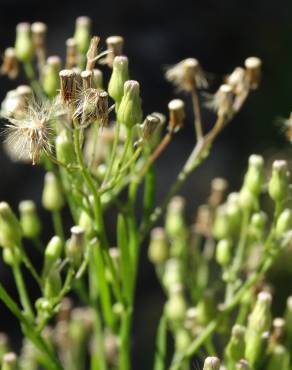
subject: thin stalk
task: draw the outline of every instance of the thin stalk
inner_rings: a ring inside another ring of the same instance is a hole
[[[43,93],[42,88],[38,80],[36,79],[33,67],[31,62],[24,62],[23,65],[25,74],[31,85],[34,91],[39,97],[43,96]]]
[[[62,220],[61,213],[60,211],[52,211],[52,218],[54,229],[55,234],[59,236],[63,242],[65,239],[65,238],[63,226]]]
[[[201,113],[201,109],[199,99],[198,91],[195,84],[193,84],[193,87],[191,91],[191,95],[193,108],[194,116],[194,124],[196,135],[197,142],[203,138],[202,122]]]
[[[106,183],[109,178],[110,178],[113,167],[115,160],[117,152],[117,148],[119,143],[120,132],[121,124],[118,122],[117,122],[115,130],[115,134],[114,139],[110,160],[107,171],[105,175],[103,183]]]

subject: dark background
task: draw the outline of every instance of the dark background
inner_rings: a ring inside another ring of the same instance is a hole
[[[242,65],[246,57],[256,55],[263,59],[263,79],[261,88],[252,94],[242,110],[217,141],[209,158],[204,164],[189,180],[181,192],[188,197],[187,212],[190,220],[197,205],[204,201],[208,194],[210,180],[217,175],[229,178],[231,190],[238,189],[247,162],[248,154],[261,152],[267,159],[274,156],[289,158],[289,148],[277,123],[277,117],[288,117],[291,107],[292,79],[292,1],[253,1],[217,0],[185,1],[139,0],[67,1],[0,0],[0,51],[14,44],[15,26],[20,21],[44,21],[49,25],[48,44],[48,53],[64,56],[64,41],[73,34],[75,17],[88,14],[93,20],[93,31],[104,39],[111,34],[120,34],[126,38],[125,53],[130,59],[131,77],[140,81],[142,88],[143,106],[145,114],[155,111],[166,112],[167,103],[174,95],[172,87],[164,80],[163,67],[175,63],[186,57],[198,57],[205,70],[211,72],[211,92],[217,88],[221,76],[231,72],[235,66]],[[141,264],[137,298],[137,308],[134,343],[135,369],[144,370],[151,368],[151,356],[156,325],[162,306],[163,296],[158,287],[152,268],[143,256]],[[41,169],[12,164],[1,150],[0,163],[0,200],[5,199],[16,208],[19,200],[32,198],[40,203],[43,174]],[[163,154],[158,164],[158,200],[163,195],[195,143],[190,118],[185,129],[177,135],[171,147]],[[16,321],[0,305],[1,329],[13,334],[16,350],[18,345],[19,331]],[[4,97],[6,91],[14,87],[16,83],[0,78],[0,99]],[[0,279],[5,280],[13,293],[13,282],[7,268],[1,265]],[[210,127],[213,117],[205,111],[206,128]],[[47,235],[50,230],[50,224],[44,228]],[[109,228],[112,223],[109,216]],[[43,213],[47,223],[47,215]]]

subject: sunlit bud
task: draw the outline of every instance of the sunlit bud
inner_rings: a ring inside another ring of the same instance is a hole
[[[181,90],[186,91],[192,91],[193,87],[202,88],[206,88],[208,84],[204,73],[202,69],[198,60],[194,58],[188,58],[171,67],[167,70],[165,75],[167,80],[173,83],[177,87]]]
[[[263,185],[264,179],[264,160],[262,156],[253,154],[249,158],[249,160],[248,169],[245,175],[244,180],[244,184],[243,186],[247,187],[250,191],[256,195],[260,194]]]
[[[59,211],[63,208],[64,204],[64,200],[63,193],[59,180],[53,172],[47,172],[45,176],[43,191],[42,198],[42,203],[44,208],[49,211]]]
[[[81,76],[84,90],[85,89],[88,89],[92,87],[93,77],[93,72],[89,70],[85,70],[81,72]]]
[[[286,323],[284,319],[280,317],[278,317],[274,319],[272,325],[272,331],[271,342],[274,343],[282,343],[285,335],[286,327]]]
[[[11,79],[15,79],[18,75],[19,71],[19,67],[17,58],[16,57],[16,53],[14,48],[10,47],[11,48],[8,48],[4,51],[3,62],[0,70],[1,74],[6,75]]]
[[[103,89],[103,74],[101,70],[99,69],[94,69],[93,72],[93,88],[98,89]]]
[[[66,40],[66,68],[69,69],[73,68],[74,67],[78,64],[78,59],[77,44],[74,38],[70,38]]]
[[[266,368],[268,370],[289,370],[290,368],[290,355],[288,349],[283,346],[284,345],[278,344],[272,350],[268,358]]]
[[[169,293],[169,298],[166,303],[165,306],[165,314],[169,321],[182,321],[185,317],[187,307],[185,299],[183,295],[182,288],[180,285],[176,285],[171,287],[171,289]]]
[[[288,198],[289,192],[289,175],[287,163],[285,160],[277,160],[273,162],[272,173],[271,178],[269,182],[269,194],[272,199],[276,202],[280,202],[284,201]]]
[[[71,133],[66,130],[63,130],[57,135],[56,140],[56,153],[57,159],[61,162],[65,164],[71,164],[75,162],[75,152],[71,136],[70,138]]]
[[[41,22],[33,22],[31,26],[33,46],[37,49],[43,49],[45,46],[46,36],[47,30],[47,26],[45,23]]]
[[[10,353],[6,353],[3,357],[2,365],[1,370],[17,370],[18,366],[18,362],[17,355],[13,352],[8,352]]]
[[[289,231],[292,230],[292,210],[287,208],[280,214],[277,220],[275,232],[278,237],[282,237],[283,235],[284,234]]]
[[[220,360],[216,357],[207,357],[204,362],[203,370],[219,370],[220,368]]]
[[[213,110],[217,113],[218,117],[227,118],[228,118],[232,115],[233,111],[233,104],[234,96],[231,85],[224,84],[220,86],[218,90],[212,98],[208,101],[207,100],[206,106]]]
[[[124,42],[124,38],[121,36],[111,36],[106,39],[106,41],[108,53],[105,59],[104,63],[105,63],[110,67],[114,66],[113,65],[113,62],[116,56],[118,56],[122,55],[123,51]]]
[[[0,202],[0,245],[4,248],[11,248],[19,246],[21,241],[22,233],[21,227],[19,222],[7,202]]]
[[[90,43],[86,56],[87,57],[86,70],[93,71],[94,68],[97,60],[98,58],[98,46],[100,39],[98,36],[94,36],[93,38],[92,36]]]
[[[240,205],[243,210],[250,210],[248,211],[254,210],[257,206],[257,196],[246,187],[243,187],[240,192],[239,199]]]
[[[58,90],[60,87],[60,83],[59,74],[61,67],[61,61],[60,57],[56,56],[50,56],[47,60],[46,64],[43,71],[42,82],[43,88],[45,92],[48,96],[52,98],[56,96],[58,94]]]
[[[259,84],[261,79],[261,75],[262,61],[257,57],[250,57],[245,60],[246,76],[248,82],[251,89],[255,89],[257,88]]]
[[[216,315],[216,308],[215,304],[214,295],[211,291],[207,290],[209,291],[205,291],[203,296],[197,305],[197,318],[199,323],[203,325],[207,325]]]
[[[60,294],[62,287],[62,282],[60,273],[59,269],[55,266],[53,266],[46,275],[44,281],[44,297],[48,299],[52,299],[56,297]]]
[[[23,234],[24,237],[32,239],[36,239],[40,235],[41,229],[41,225],[40,220],[37,213],[36,207],[34,202],[30,200],[25,200],[27,201],[22,201],[19,203],[20,221],[21,226]]]
[[[75,43],[76,42],[79,53],[85,55],[89,47],[91,37],[90,32],[91,34],[91,20],[89,17],[85,16],[81,16],[76,19],[75,31],[74,36]]]
[[[253,212],[250,222],[250,229],[249,231],[251,235],[252,236],[259,240],[263,237],[265,231],[265,227],[268,219],[267,214],[262,211],[254,213]]]
[[[175,196],[170,201],[167,209],[166,218],[165,222],[166,232],[169,237],[173,239],[180,237],[184,235],[186,231],[186,227],[184,218],[185,202],[184,198],[179,196]]]
[[[63,249],[63,243],[60,237],[58,236],[53,236],[47,245],[45,251],[44,259],[43,276],[47,276],[47,275],[59,259],[61,256]]]
[[[79,267],[82,261],[84,253],[85,245],[85,233],[84,229],[80,226],[73,226],[71,229],[71,235],[70,239],[66,242],[66,255],[69,259],[71,263],[75,268]]]
[[[111,77],[108,85],[108,89],[109,95],[113,98],[116,103],[120,103],[122,99],[124,92],[124,86],[125,82],[129,79],[128,62],[128,58],[125,56],[120,55],[122,56],[116,56],[114,59],[113,63],[113,67]]]
[[[236,67],[232,73],[228,76],[226,81],[228,85],[230,85],[235,95],[240,95],[243,93],[245,93],[248,88],[248,86],[246,78],[246,73],[244,68],[240,67]]]
[[[233,326],[231,336],[229,341],[226,347],[225,353],[228,359],[229,360],[233,362],[237,362],[241,359],[244,358],[245,350],[245,327],[237,324]]]
[[[221,178],[217,177],[219,178],[214,178],[211,183],[211,193],[208,199],[208,202],[210,206],[214,208],[221,204],[224,198],[226,191],[228,187],[228,182],[223,178]]]
[[[62,70],[59,72],[60,82],[60,93],[61,99],[64,104],[72,104],[76,98],[76,89],[77,85],[76,74],[71,70],[65,69],[67,70]]]
[[[231,259],[231,252],[232,244],[231,240],[227,239],[222,239],[218,241],[216,248],[216,260],[221,266],[225,266],[228,265]]]
[[[257,332],[263,333],[270,330],[271,324],[271,307],[272,297],[270,293],[263,291],[258,294],[256,303],[249,317],[248,322],[248,331],[251,329]]]
[[[22,258],[20,250],[15,248],[4,248],[3,251],[3,261],[8,265],[12,267],[20,263]]]
[[[192,340],[192,339],[189,333],[186,329],[181,328],[175,332],[175,349],[177,353],[183,352],[187,349],[190,344]]]
[[[133,80],[127,80],[124,85],[124,93],[120,104],[118,109],[117,116],[117,120],[121,123],[125,124],[126,126],[130,128],[137,124],[140,124],[142,120],[142,111],[140,93],[140,86],[138,82]]]
[[[268,332],[263,332],[263,333],[252,331],[247,331],[246,338],[246,345],[245,354],[244,358],[247,360],[250,365],[251,369],[259,368],[265,358],[265,354],[267,349],[269,334]]]
[[[156,265],[157,264],[158,265],[163,263],[167,260],[168,256],[169,248],[167,238],[164,229],[160,227],[158,227],[153,229],[151,233],[150,242],[148,250],[148,257],[151,262]]]
[[[248,361],[247,361],[244,359],[240,359],[236,364],[236,370],[250,370],[249,364]]]
[[[83,209],[80,213],[79,220],[78,224],[84,229],[86,237],[90,238],[93,234],[94,231],[92,219],[88,213],[84,210]]]
[[[217,208],[216,213],[213,229],[213,233],[215,238],[219,240],[229,238],[232,234],[229,219],[226,210],[226,205],[222,205]]]
[[[184,102],[180,99],[172,99],[168,104],[169,115],[169,119],[168,128],[169,132],[176,132],[180,130],[183,127],[186,114],[185,113],[185,106]]]
[[[34,53],[34,49],[31,36],[31,28],[29,23],[19,23],[16,28],[16,34],[15,49],[16,55],[19,61],[23,62],[27,62],[31,60],[32,60]]]
[[[177,284],[181,282],[182,281],[183,273],[181,264],[180,260],[175,258],[172,258],[166,261],[166,262],[162,280],[163,280],[163,284],[167,290],[170,290],[172,286]]]

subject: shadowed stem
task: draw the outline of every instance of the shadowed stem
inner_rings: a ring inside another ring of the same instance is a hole
[[[191,95],[193,107],[194,115],[194,124],[196,135],[197,141],[201,140],[203,136],[202,124],[201,111],[199,99],[198,91],[194,83],[193,85]]]

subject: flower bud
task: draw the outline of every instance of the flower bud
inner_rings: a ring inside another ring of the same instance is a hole
[[[204,362],[203,370],[219,370],[220,368],[220,360],[216,357],[207,357]]]
[[[76,97],[76,92],[77,81],[75,72],[71,70],[65,69],[66,70],[62,70],[59,72],[60,82],[60,94],[62,103],[67,104],[72,104],[74,101]]]
[[[69,70],[78,65],[78,59],[77,44],[74,38],[70,38],[66,40],[66,62],[65,64],[67,69]]]
[[[54,266],[61,256],[61,255],[63,248],[63,243],[60,237],[58,236],[53,236],[47,245],[45,250],[44,259],[43,276],[47,276],[50,271],[52,268]]]
[[[237,324],[233,326],[231,336],[229,341],[226,347],[225,353],[228,360],[234,362],[232,363],[237,362],[241,359],[244,358],[245,350],[245,327]]]
[[[184,198],[183,198],[179,196],[174,196],[171,200],[168,206],[166,216],[165,226],[167,235],[172,239],[179,238],[185,235],[186,231],[186,227],[184,217],[185,202]]]
[[[170,290],[172,286],[182,282],[182,268],[180,260],[175,258],[170,258],[172,259],[167,260],[164,271],[162,281],[163,279],[163,284],[167,290]]]
[[[55,97],[58,93],[58,90],[60,87],[59,73],[61,68],[61,59],[57,56],[51,56],[48,58],[43,72],[42,81],[43,88],[46,94],[51,98]]]
[[[124,90],[124,85],[127,80],[129,80],[128,62],[128,58],[125,56],[116,56],[114,59],[113,63],[113,67],[111,77],[108,86],[108,91],[109,95],[113,98],[115,102],[119,104],[121,101],[123,96]]]
[[[214,294],[210,291],[205,291],[203,296],[199,302],[198,301],[197,310],[197,318],[199,323],[203,325],[207,325],[216,315],[216,308],[214,298]]]
[[[34,50],[31,35],[30,23],[19,23],[16,28],[16,34],[15,49],[16,55],[19,61],[23,62],[27,62],[32,60],[34,54]]]
[[[289,370],[290,368],[290,356],[289,352],[283,345],[279,344],[273,348],[271,353],[268,358],[267,363],[266,369],[269,370]]]
[[[58,179],[54,173],[52,172],[47,172],[45,176],[45,178],[42,197],[42,203],[44,208],[49,211],[59,211],[63,208],[64,204],[64,199],[62,189]]]
[[[249,188],[250,192],[256,195],[259,195],[262,189],[263,184],[264,180],[264,161],[262,156],[253,154],[249,158],[249,162],[248,169],[245,175],[244,181],[244,185],[243,186]]]
[[[217,208],[216,213],[213,229],[213,234],[215,238],[220,240],[223,239],[228,239],[232,236],[233,232],[231,225],[230,219],[230,215],[228,215],[227,210],[226,204],[222,205]]]
[[[73,226],[71,229],[71,235],[70,239],[66,242],[66,255],[73,267],[78,268],[81,264],[83,258],[85,246],[85,241],[84,234],[85,236],[85,231],[82,227],[77,225],[78,226]]]
[[[103,74],[101,70],[99,69],[93,69],[93,88],[98,89],[103,89]]]
[[[211,193],[208,199],[208,203],[211,207],[215,208],[222,203],[226,191],[228,187],[228,182],[223,178],[221,178],[217,177],[219,178],[214,178],[211,183]]]
[[[142,125],[140,125],[141,133],[141,138],[140,142],[150,142],[152,143],[157,137],[157,132],[160,127],[162,122],[160,117],[154,113],[150,115],[147,115]]]
[[[168,103],[169,115],[169,120],[168,129],[170,133],[176,132],[180,130],[183,127],[185,118],[185,106],[184,102],[180,99],[173,99]]]
[[[18,366],[18,362],[17,355],[13,352],[8,352],[10,353],[6,353],[3,357],[1,370],[17,370]]]
[[[52,299],[56,297],[60,294],[62,287],[62,282],[60,273],[59,269],[55,266],[53,266],[45,277],[44,282],[44,297],[48,299],[48,300]]]
[[[261,60],[257,57],[250,57],[245,60],[246,76],[248,82],[251,89],[256,89],[258,86],[260,82],[261,78],[261,70],[262,64]]]
[[[70,132],[67,131],[69,130],[63,130],[57,135],[56,140],[56,155],[58,160],[63,163],[68,165],[74,163],[76,159],[75,154],[74,148]]]
[[[274,344],[280,344],[282,343],[285,336],[286,328],[286,323],[284,319],[280,317],[278,317],[273,320],[273,325],[271,341],[270,346]]]
[[[280,214],[277,220],[276,226],[275,230],[276,236],[281,237],[287,232],[291,230],[292,230],[292,210],[287,208]]]
[[[252,215],[250,223],[252,228],[254,229],[261,235],[263,234],[265,226],[267,222],[267,214],[262,211],[258,212],[257,212]]]
[[[289,176],[287,162],[284,160],[277,160],[273,162],[272,175],[269,184],[269,194],[272,199],[276,202],[281,202],[287,199],[287,198],[289,194]]]
[[[150,242],[148,250],[148,257],[151,262],[156,265],[159,265],[163,263],[167,260],[168,256],[168,249],[169,249],[167,240],[165,232],[163,228],[159,227],[153,229],[151,233]]]
[[[18,220],[8,204],[5,202],[0,202],[0,245],[4,248],[13,248],[19,246],[21,242],[22,232],[20,224]]]
[[[3,251],[3,261],[8,265],[12,267],[20,263],[22,259],[21,251],[19,249],[13,248],[4,248]]]
[[[84,229],[85,233],[85,235],[87,238],[91,238],[92,235],[93,237],[94,230],[92,218],[90,216],[85,210],[82,210],[80,213],[78,224],[80,226]]]
[[[105,59],[105,63],[110,67],[114,66],[113,65],[114,60],[116,56],[120,56],[122,54],[123,50],[124,42],[124,38],[121,36],[111,36],[106,39],[106,41],[108,53]]]
[[[245,358],[248,362],[250,365],[251,369],[259,368],[263,361],[264,360],[269,338],[269,334],[270,333],[266,332],[261,333],[253,331],[247,331],[246,337],[246,341]]]
[[[81,16],[76,19],[74,38],[74,39],[77,45],[78,52],[83,55],[85,55],[89,47],[89,46],[91,38],[90,32],[91,34],[91,20],[89,17],[85,16]]]
[[[239,201],[240,205],[243,210],[250,211],[254,210],[257,206],[257,196],[247,188],[245,187],[243,187],[240,192],[239,197]]]
[[[172,287],[170,293],[169,298],[165,305],[165,312],[166,316],[170,322],[175,321],[173,322],[182,321],[185,317],[185,316],[187,308],[186,302],[180,285],[178,283],[177,285]]]
[[[40,220],[37,213],[35,204],[34,202],[30,200],[25,200],[27,201],[21,201],[19,205],[20,218],[20,222],[24,238],[25,237],[31,239],[36,239],[39,237],[41,230],[41,225]]]
[[[186,329],[182,328],[175,332],[175,349],[177,353],[183,352],[187,349],[191,342],[191,337],[189,333]]]
[[[222,239],[218,241],[216,248],[216,260],[221,266],[225,266],[228,265],[231,259],[231,253],[232,243],[230,239]]]
[[[262,333],[270,330],[271,324],[271,306],[272,298],[271,294],[265,291],[263,291],[258,294],[256,303],[249,317],[248,324],[248,330],[252,329],[258,332]]]
[[[213,101],[206,105],[208,105],[216,111],[219,118],[220,117],[224,118],[226,117],[230,117],[233,112],[233,103],[234,95],[231,86],[230,86],[226,84],[222,84],[217,91],[214,96]]]
[[[2,75],[6,75],[11,79],[15,79],[18,75],[19,70],[18,61],[16,57],[16,53],[14,48],[10,47],[5,50],[3,58],[3,62],[0,70]]]
[[[45,43],[47,30],[47,26],[45,23],[41,22],[35,22],[31,24],[32,38],[33,45],[35,49],[44,49],[45,47]]]
[[[130,128],[135,125],[141,123],[142,119],[142,111],[140,93],[140,86],[138,82],[133,80],[127,80],[124,85],[124,94],[122,98],[121,102],[118,108],[117,116],[117,120],[121,123],[125,124],[126,126]]]

